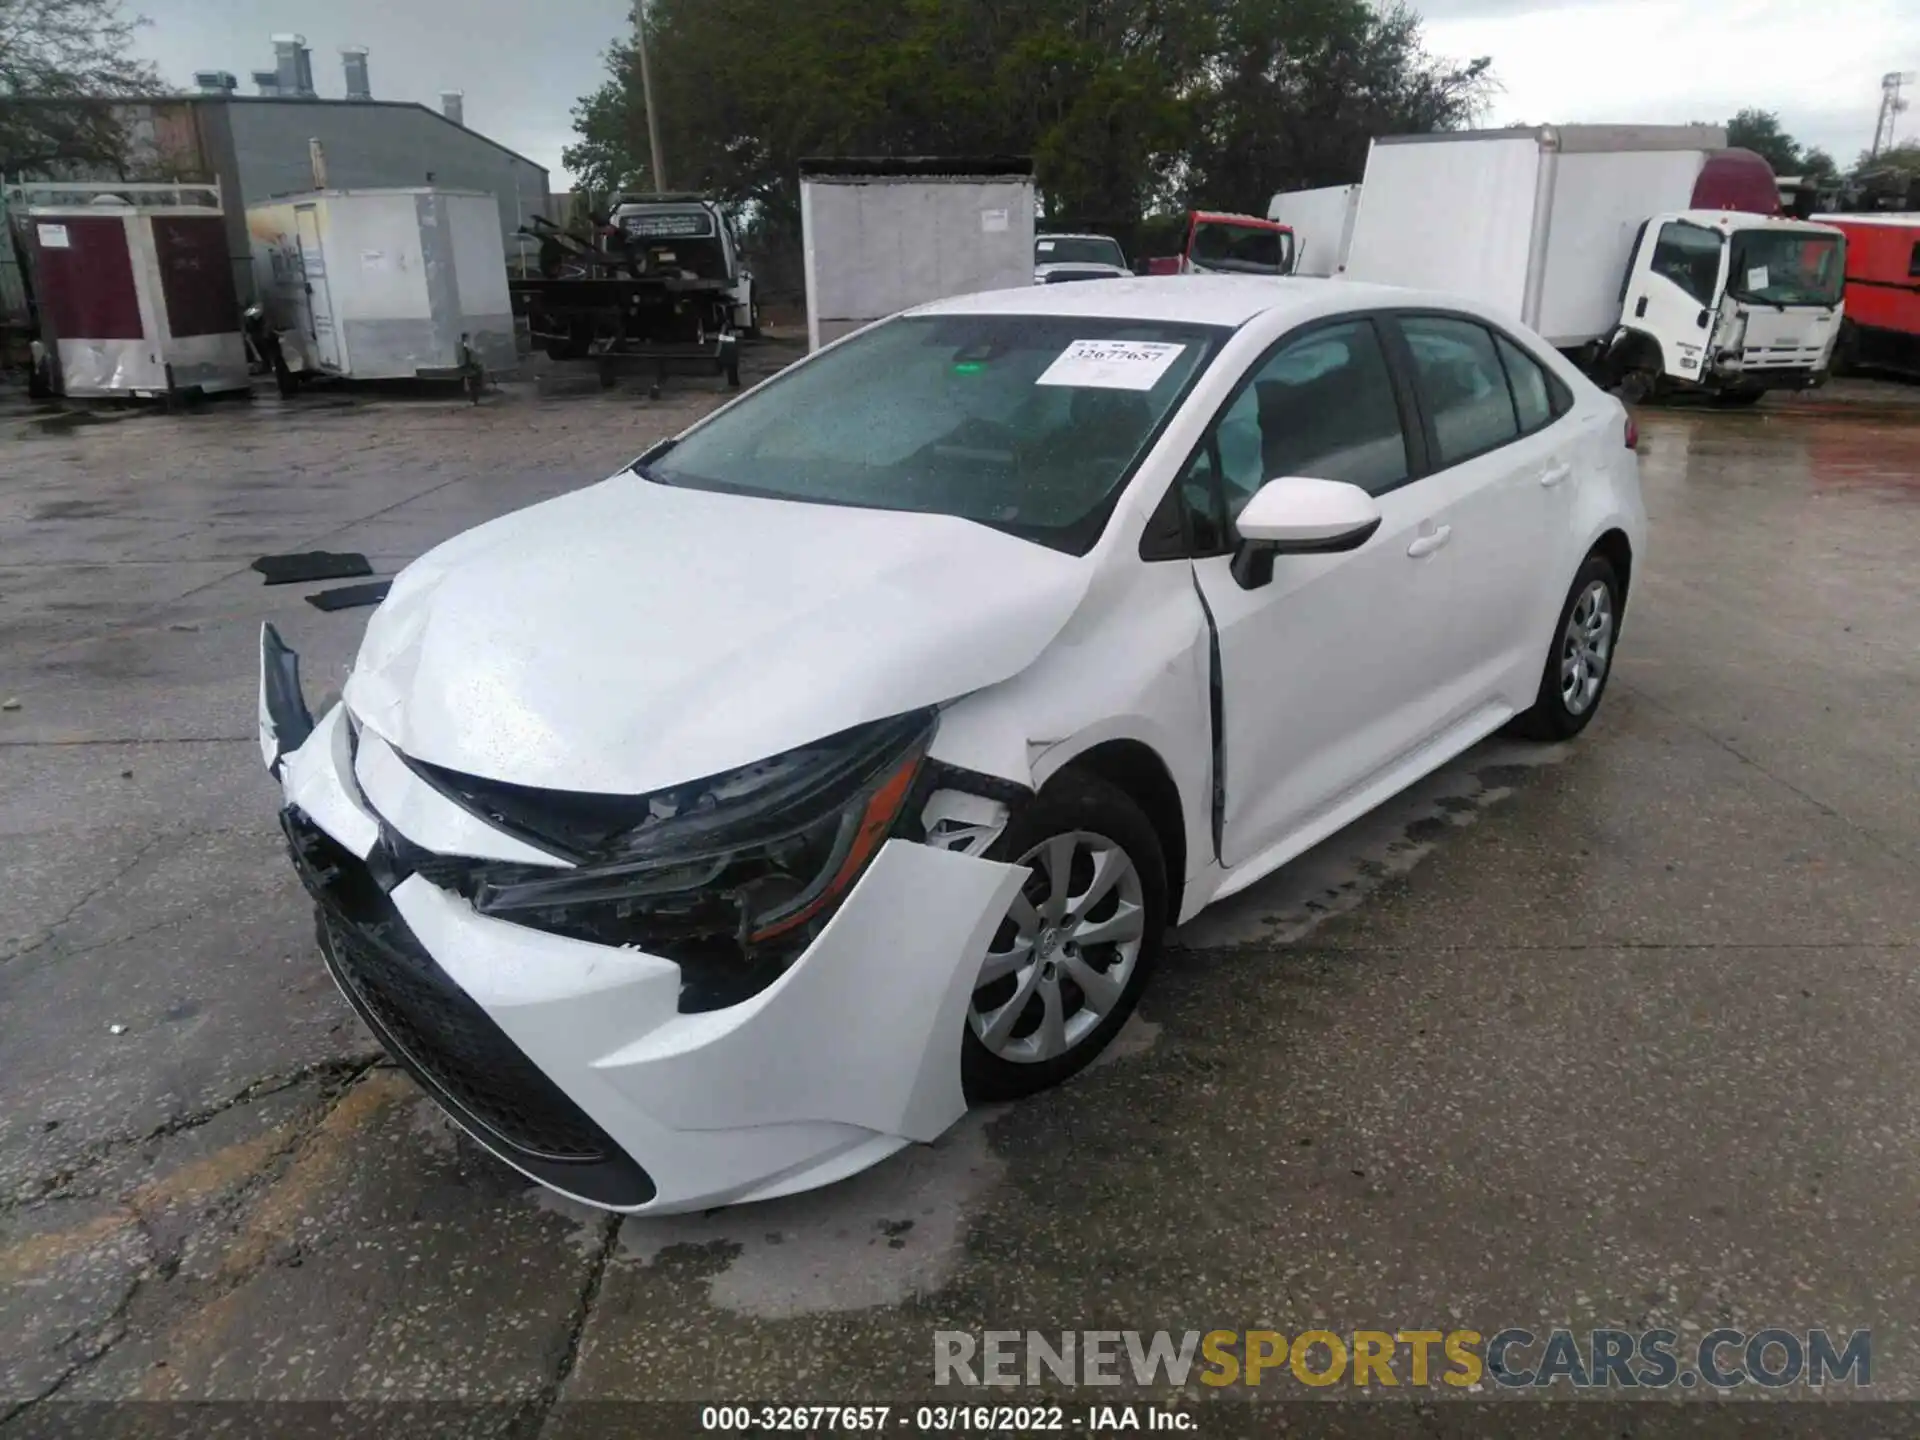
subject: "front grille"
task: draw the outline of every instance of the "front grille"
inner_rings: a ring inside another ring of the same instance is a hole
[[[636,1205],[651,1198],[655,1189],[645,1173],[519,1049],[422,947],[367,867],[291,807],[281,816],[295,866],[317,905],[319,936],[330,970],[385,1048],[456,1118],[503,1155],[549,1182],[603,1204]]]

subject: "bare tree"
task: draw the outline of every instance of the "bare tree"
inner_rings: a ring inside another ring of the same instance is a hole
[[[12,176],[57,174],[76,168],[118,168],[124,150],[125,134],[112,106],[99,104],[101,99],[159,94],[163,88],[156,69],[131,55],[134,32],[147,21],[123,14],[116,0],[0,0],[0,171]]]

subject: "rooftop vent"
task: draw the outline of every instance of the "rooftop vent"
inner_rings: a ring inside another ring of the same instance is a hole
[[[463,91],[443,91],[440,96],[442,112],[444,116],[456,124],[464,126]]]
[[[371,95],[368,67],[368,50],[364,47],[348,47],[341,50],[347,100],[370,101]]]

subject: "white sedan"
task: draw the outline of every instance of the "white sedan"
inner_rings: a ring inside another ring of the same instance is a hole
[[[384,1045],[482,1145],[539,1182],[605,1208],[654,1214],[764,1198],[829,1183],[947,1129],[971,1103],[1018,1097],[1073,1075],[1111,1041],[1142,994],[1165,929],[1262,877],[1499,727],[1570,738],[1600,705],[1645,529],[1631,419],[1534,335],[1462,301],[1334,281],[1216,278],[1095,281],[953,298],[863,329],[741,397],[606,481],[479,526],[411,564],[371,620],[341,703],[315,722],[300,695],[297,660],[268,626],[262,641],[260,733],[296,866],[317,903],[322,951],[343,992]]]

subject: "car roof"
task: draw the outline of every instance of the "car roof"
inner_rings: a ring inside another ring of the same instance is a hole
[[[1184,322],[1236,328],[1259,315],[1279,311],[1307,320],[1318,314],[1360,309],[1429,304],[1475,313],[1480,308],[1465,300],[1340,279],[1259,276],[1191,275],[1135,277],[1085,281],[1061,286],[1030,286],[958,296],[917,307],[912,314],[992,314],[1081,316],[1160,322]]]
[[[1045,239],[1085,239],[1113,241],[1117,243],[1112,236],[1095,232],[1070,232],[1038,231],[1035,236],[1036,240]]]

